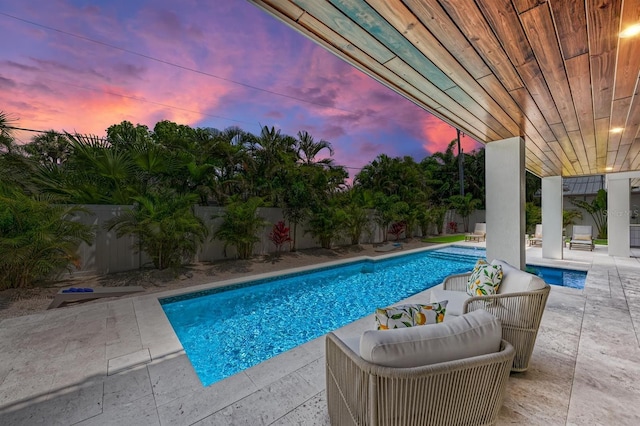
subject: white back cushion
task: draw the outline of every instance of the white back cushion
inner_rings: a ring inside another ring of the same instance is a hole
[[[501,260],[496,259],[491,262],[492,265],[502,265],[503,275],[498,291],[498,294],[532,291],[544,288],[547,284],[541,278],[536,275],[525,272]]]
[[[441,323],[408,328],[385,330],[368,330],[363,333],[360,340],[360,355],[363,359],[376,364],[390,367],[405,368],[415,367],[471,357],[497,352],[500,346],[502,331],[500,320],[484,310],[478,310],[449,320]]]

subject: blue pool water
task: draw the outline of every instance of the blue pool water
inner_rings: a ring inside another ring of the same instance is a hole
[[[342,266],[320,268],[310,272],[290,274],[160,300],[169,320],[203,385],[207,386],[326,333],[372,313],[376,307],[387,306],[438,284],[448,275],[470,271],[478,258],[485,256],[485,249],[451,246],[443,249],[427,251],[374,261],[366,260],[349,263]]]

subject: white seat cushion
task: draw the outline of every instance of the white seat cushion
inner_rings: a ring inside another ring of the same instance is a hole
[[[444,317],[445,323],[451,316],[456,317],[462,315],[463,304],[470,296],[464,291],[445,290],[440,287],[431,289],[431,302],[434,303],[446,300],[448,301],[446,308],[446,313]]]
[[[380,365],[399,368],[409,368],[466,358],[497,352],[500,346],[502,332],[501,321],[485,310],[478,310],[441,323],[414,327],[389,330],[368,330],[363,333],[360,340],[360,356],[367,361]]]
[[[496,259],[491,262],[492,265],[498,265],[502,266],[503,276],[498,290],[498,294],[533,291],[542,289],[547,285],[541,278],[536,275],[525,272],[501,260]]]

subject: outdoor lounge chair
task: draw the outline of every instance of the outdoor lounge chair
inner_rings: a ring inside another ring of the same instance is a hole
[[[473,233],[469,233],[465,235],[465,241],[469,241],[474,240],[479,242],[481,241],[485,241],[486,237],[486,223],[476,223],[475,226]]]
[[[117,297],[137,292],[141,292],[145,289],[140,286],[126,286],[122,287],[101,287],[93,289],[83,288],[68,288],[59,290],[50,304],[47,309],[57,308],[64,303],[108,297]]]
[[[532,246],[538,245],[536,244],[542,245],[542,239],[543,241],[542,234],[542,224],[537,224],[535,230],[534,235],[529,240],[529,244]]]
[[[333,333],[326,335],[326,394],[329,417],[332,425],[392,425],[396,426],[457,425],[483,425],[495,423],[503,402],[511,364],[515,352],[513,346],[501,338],[500,321],[486,312],[478,311],[450,322],[387,330],[367,330],[357,339],[341,339]]]
[[[588,225],[574,225],[573,227],[571,239],[569,243],[569,247],[571,250],[574,246],[578,247],[587,248],[592,252],[594,248],[594,244],[592,234],[592,226]]]
[[[497,294],[471,297],[466,293],[468,280],[471,273],[459,274],[446,277],[443,283],[443,288],[436,287],[431,290],[431,301],[448,300],[445,322],[453,317],[477,310],[483,309],[491,313],[502,321],[502,338],[511,343],[515,348],[516,353],[511,370],[515,372],[527,371],[542,317],[551,287],[536,275],[525,272],[501,260],[494,260],[490,264],[502,266],[503,276]]]

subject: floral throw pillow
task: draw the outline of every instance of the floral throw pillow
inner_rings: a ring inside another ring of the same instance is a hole
[[[439,323],[443,322],[448,300],[426,304],[408,304],[376,309],[375,315],[376,327],[377,330],[383,330]]]
[[[503,273],[501,265],[494,265],[488,264],[485,260],[479,259],[476,264],[468,280],[467,287],[467,294],[470,296],[483,296],[496,294],[503,277]]]

